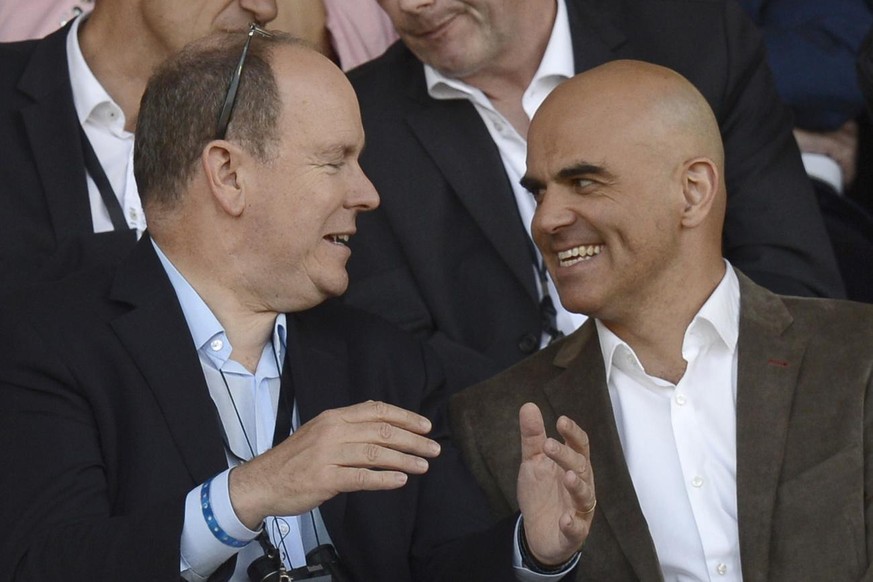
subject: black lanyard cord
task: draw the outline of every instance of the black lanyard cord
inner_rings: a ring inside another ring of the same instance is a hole
[[[114,230],[119,231],[129,230],[122,208],[101,164],[83,127],[80,124],[80,135],[86,170],[96,185],[113,225]]]

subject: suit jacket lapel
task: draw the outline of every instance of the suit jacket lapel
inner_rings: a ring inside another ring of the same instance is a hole
[[[350,391],[348,365],[348,346],[330,333],[324,332],[329,326],[319,326],[321,309],[316,308],[308,312],[289,315],[287,350],[283,375],[290,371],[301,424],[307,422],[325,410],[347,406],[353,403]],[[348,494],[340,493],[320,506],[319,510],[333,542],[341,554],[354,540],[347,540],[343,526]]]
[[[30,142],[30,146],[44,187],[46,203],[57,238],[93,230],[84,164],[79,137],[79,124],[73,101],[66,55],[66,41],[69,24],[38,43],[18,86],[19,90],[32,98],[34,102],[21,110],[22,119]]]
[[[407,93],[418,106],[408,114],[407,121],[413,132],[439,168],[459,198],[498,253],[533,299],[538,300],[538,292],[532,270],[531,248],[525,232],[498,150],[474,107],[465,100],[435,101],[428,96],[422,66],[410,53],[408,66],[410,81]],[[574,40],[574,58],[576,71],[586,70],[617,57],[616,51],[625,43],[625,35],[611,24],[611,16],[586,6],[583,0],[571,0],[568,4],[568,13]]]
[[[613,24],[617,19],[616,10],[620,3],[616,2],[593,7],[585,0],[568,0],[567,7],[573,45],[575,72],[580,73],[605,63],[622,57],[624,49],[629,48],[624,32]]]
[[[428,96],[422,65],[417,60],[412,68],[408,93],[416,105],[407,116],[407,123],[451,186],[464,206],[480,227],[495,249],[533,299],[539,300],[533,274],[531,249],[498,149],[472,104],[465,100],[433,100]]]
[[[773,512],[786,441],[794,391],[807,344],[784,333],[794,320],[779,297],[757,286],[739,272],[741,295],[741,312],[738,345],[737,396],[737,495],[739,532],[743,574],[746,580],[766,580],[768,573]]]
[[[598,524],[596,518],[584,559],[597,560],[600,552],[597,547],[596,527],[609,527],[640,580],[661,580],[660,569],[654,545],[648,532],[648,526],[637,501],[635,490],[626,464],[608,392],[602,356],[593,320],[589,320],[555,357],[555,365],[567,368],[565,372],[547,384],[544,390],[555,412],[571,417],[586,431],[590,439],[591,459],[595,474],[599,512],[606,519]]]
[[[131,356],[159,404],[176,444],[186,463],[194,483],[200,483],[227,467],[217,416],[187,324],[173,289],[152,247],[148,236],[144,236],[132,254],[130,260],[124,262],[117,272],[110,297],[114,300],[130,305],[131,309],[111,322],[114,331]]]

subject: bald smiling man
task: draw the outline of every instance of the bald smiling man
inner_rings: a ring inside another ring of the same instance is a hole
[[[561,438],[550,430],[565,415],[588,433],[591,465],[579,465],[575,473],[597,484],[597,503],[577,568],[577,580],[857,580],[870,575],[873,471],[871,464],[873,405],[870,397],[873,350],[873,309],[860,303],[780,297],[755,284],[721,257],[721,237],[725,212],[724,158],[717,123],[704,98],[687,80],[669,69],[637,61],[615,61],[577,76],[552,92],[531,122],[525,186],[538,201],[532,231],[566,309],[591,317],[579,330],[496,377],[456,396],[450,405],[454,435],[497,515],[513,511],[520,452],[504,445],[519,433]]]

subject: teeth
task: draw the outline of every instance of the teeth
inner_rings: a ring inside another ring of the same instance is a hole
[[[345,234],[342,234],[338,235],[331,235],[331,237],[332,241],[336,244],[344,244],[348,243],[349,239],[349,235]]]
[[[594,245],[581,245],[556,253],[561,266],[567,267],[582,261],[587,260],[601,252],[603,245],[598,244]]]

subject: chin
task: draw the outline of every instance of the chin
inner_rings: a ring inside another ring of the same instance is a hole
[[[337,297],[343,294],[347,291],[349,283],[348,279],[348,275],[344,272],[342,277],[335,280],[327,281],[324,285],[320,286],[320,290],[324,296],[323,301],[333,297]]]
[[[567,311],[582,314],[591,317],[597,317],[597,314],[600,310],[602,304],[591,298],[579,297],[568,297],[566,298],[560,297],[561,303]]]

